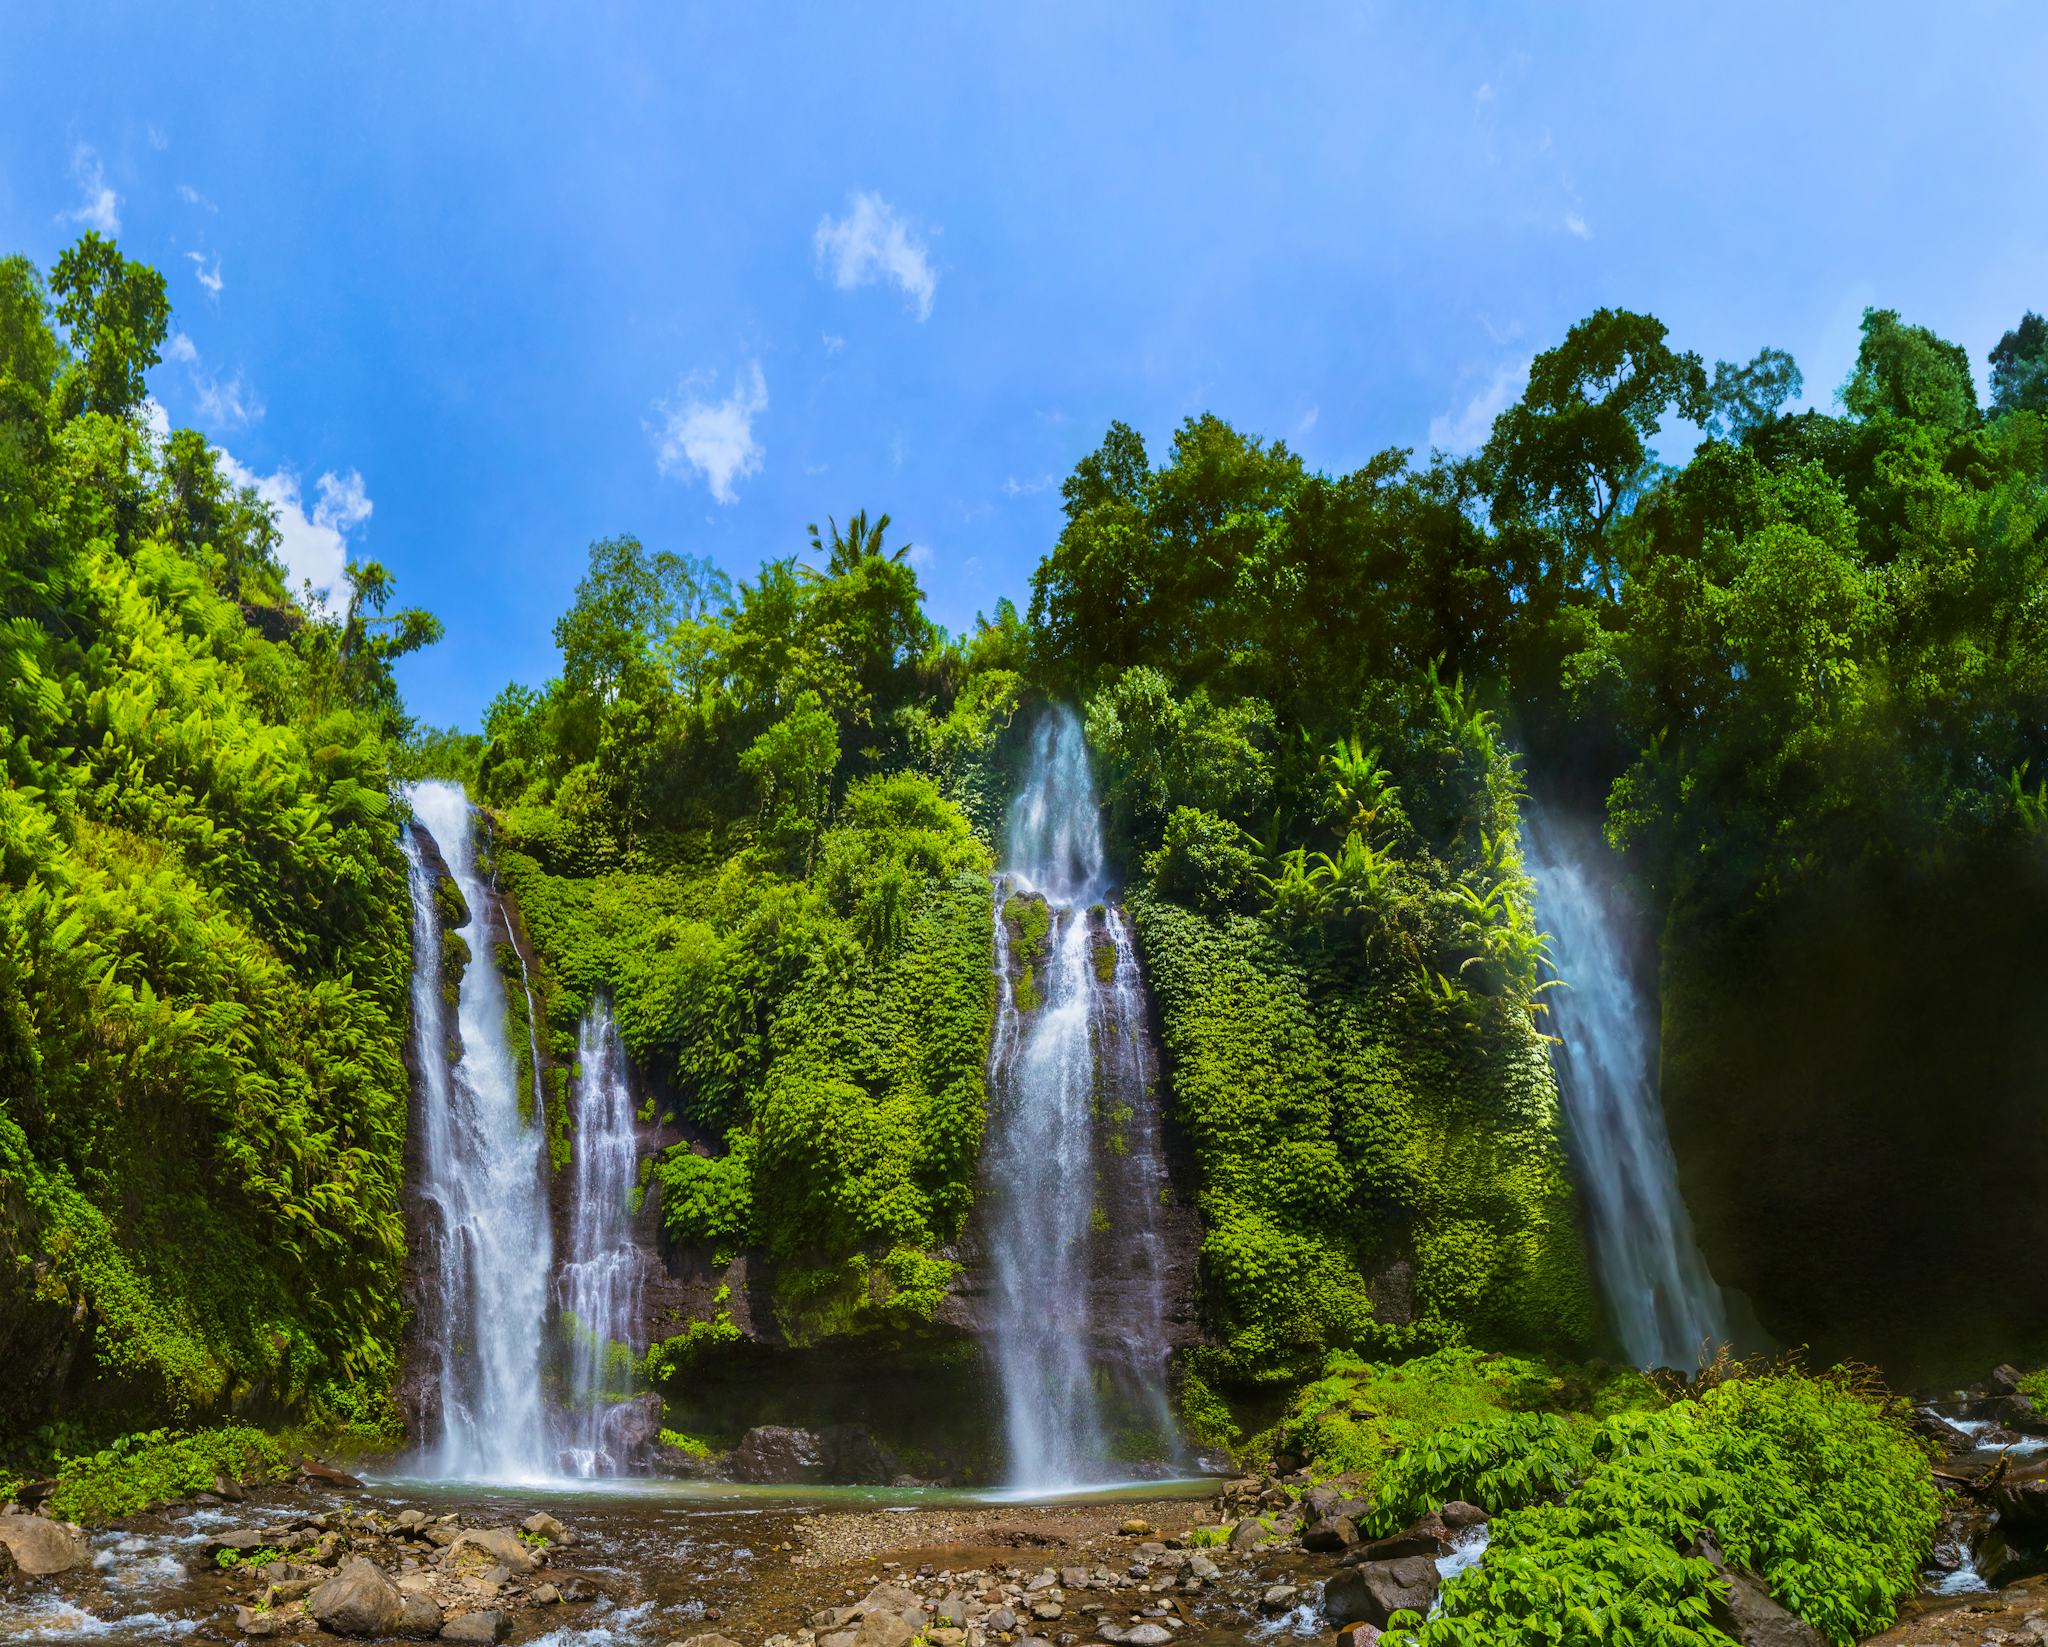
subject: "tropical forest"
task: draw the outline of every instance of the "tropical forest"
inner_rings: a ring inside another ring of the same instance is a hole
[[[949,625],[885,464],[804,481],[808,503],[747,553],[629,508],[570,543],[544,672],[466,654],[481,711],[446,721],[411,688],[461,615],[372,554],[333,473],[317,515],[167,410],[161,385],[194,357],[184,265],[75,223],[57,254],[0,259],[0,1638],[132,1642],[350,1638],[616,1647],[1797,1647],[2048,1641],[2048,946],[2048,320],[2021,305],[1975,353],[1875,295],[1855,311],[1846,376],[1818,382],[1769,334],[1724,352],[1617,300],[1552,331],[1471,433],[1326,461],[1305,428],[1191,409],[1071,428],[1028,562]],[[670,431],[717,495],[753,462],[703,406]],[[308,520],[349,553],[324,586],[303,574]],[[878,255],[918,304],[900,224]]]

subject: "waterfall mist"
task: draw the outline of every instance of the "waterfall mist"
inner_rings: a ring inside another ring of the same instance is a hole
[[[567,1346],[568,1407],[561,1420],[562,1459],[569,1473],[584,1476],[620,1474],[629,1464],[617,1430],[624,1398],[633,1393],[633,1341],[642,1285],[641,1255],[629,1228],[630,1197],[636,1184],[635,1113],[628,1087],[625,1058],[608,1001],[599,998],[585,1015],[579,1028],[578,1074],[573,1093],[574,1152],[569,1254],[557,1280],[557,1295]]]
[[[1657,1083],[1655,1030],[1629,961],[1608,891],[1608,857],[1599,841],[1530,809],[1524,831],[1539,923],[1551,933],[1553,961],[1565,984],[1546,993],[1550,1031],[1560,1039],[1554,1058],[1590,1226],[1596,1266],[1622,1348],[1635,1364],[1691,1370],[1729,1334],[1724,1303],[1698,1249],[1680,1191]]]
[[[507,929],[497,896],[477,867],[477,819],[460,783],[427,780],[406,787],[415,822],[406,834],[414,939],[412,999],[420,1087],[414,1104],[423,1196],[431,1212],[428,1286],[437,1308],[439,1434],[426,1461],[435,1474],[518,1481],[552,1474],[542,1387],[541,1352],[551,1248],[543,1175],[543,1135],[539,1103],[522,1119],[517,1063],[508,1040],[508,1005],[493,953]],[[463,932],[472,954],[459,985],[455,1016],[461,1051],[451,1064],[449,1013],[442,994],[440,922],[421,837],[432,840],[471,913]]]
[[[988,1224],[994,1307],[989,1344],[1005,1409],[1008,1480],[1018,1489],[1041,1490],[1106,1478],[1122,1452],[1119,1429],[1140,1429],[1171,1452],[1178,1448],[1165,1388],[1165,1257],[1158,1211],[1165,1180],[1143,989],[1126,922],[1109,903],[1097,804],[1082,728],[1071,708],[1049,710],[1034,731],[1029,765],[1010,812],[1005,865],[997,880],[995,926],[1000,996],[989,1067]],[[1048,924],[1042,944],[1022,955],[1007,912],[1013,899],[1043,897]],[[1121,1148],[1099,1149],[1098,1134],[1113,1136]]]

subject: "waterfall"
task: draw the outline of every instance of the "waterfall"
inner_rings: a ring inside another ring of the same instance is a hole
[[[543,1123],[538,1104],[522,1119],[517,1065],[508,1039],[508,1003],[495,962],[496,943],[509,935],[497,896],[478,870],[476,817],[460,784],[427,780],[406,787],[415,822],[405,837],[413,911],[414,958],[412,1000],[420,1085],[414,1111],[423,1194],[433,1212],[430,1283],[438,1311],[439,1434],[429,1466],[444,1476],[515,1480],[551,1474],[545,1431],[540,1357],[550,1260],[550,1239],[543,1175]],[[467,905],[470,960],[462,975],[455,1009],[461,1050],[451,1066],[441,975],[442,946],[433,875],[426,865],[420,837],[432,839]]]
[[[1156,1065],[1146,1027],[1143,990],[1126,922],[1108,900],[1097,804],[1082,729],[1071,708],[1049,710],[1034,732],[1028,771],[1010,812],[1006,864],[996,883],[995,920],[1000,1002],[989,1062],[988,1235],[994,1294],[989,1346],[1005,1404],[1009,1478],[1016,1487],[1039,1490],[1104,1478],[1117,1448],[1116,1422],[1149,1430],[1172,1446],[1174,1430],[1165,1391],[1165,1256],[1158,1211],[1166,1177],[1157,1134]]]
[[[1547,993],[1551,1030],[1559,1039],[1555,1062],[1590,1221],[1596,1266],[1622,1347],[1635,1364],[1691,1370],[1728,1335],[1723,1299],[1699,1252],[1681,1195],[1656,1081],[1654,1032],[1610,907],[1601,845],[1582,833],[1541,818],[1532,808],[1525,831],[1540,923],[1552,933],[1553,960],[1564,985]]]
[[[574,1166],[569,1258],[557,1281],[557,1295],[568,1344],[569,1409],[562,1420],[563,1459],[572,1474],[588,1476],[620,1473],[627,1464],[615,1430],[633,1381],[632,1345],[642,1282],[640,1255],[629,1228],[629,1201],[636,1184],[635,1114],[628,1088],[624,1054],[608,1002],[598,999],[585,1014],[579,1030],[579,1073],[573,1090]]]

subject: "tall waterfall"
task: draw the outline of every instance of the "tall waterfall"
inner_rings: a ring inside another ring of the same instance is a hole
[[[632,1343],[642,1283],[640,1254],[629,1229],[629,1201],[636,1182],[635,1112],[629,1093],[624,1054],[608,1002],[599,998],[582,1018],[573,1104],[574,1166],[569,1259],[557,1280],[557,1294],[568,1345],[569,1408],[562,1420],[562,1453],[569,1470],[580,1476],[618,1474],[627,1464],[615,1433],[621,1400],[632,1392]]]
[[[414,946],[412,1001],[421,1089],[415,1102],[424,1195],[434,1213],[430,1242],[440,1344],[439,1435],[431,1466],[446,1476],[517,1480],[553,1474],[542,1394],[541,1351],[551,1239],[544,1190],[542,1121],[537,1103],[523,1120],[516,1060],[509,1045],[507,1002],[493,955],[506,923],[495,892],[478,870],[477,819],[460,784],[429,780],[407,786],[415,823],[404,841],[410,869]],[[470,961],[462,973],[456,1008],[461,1053],[451,1067],[434,881],[420,844],[422,833],[433,841],[468,906]]]
[[[1165,1391],[1165,1253],[1158,1212],[1166,1173],[1159,1149],[1155,1062],[1146,1029],[1143,992],[1126,922],[1109,902],[1097,805],[1082,728],[1071,708],[1049,710],[1034,732],[1029,767],[1009,815],[1006,867],[997,882],[995,927],[1000,996],[989,1069],[988,1238],[993,1276],[991,1351],[1005,1404],[1009,1477],[1019,1489],[1048,1489],[1112,1476],[1118,1425],[1146,1430],[1172,1446],[1173,1426]]]
[[[1698,1249],[1680,1191],[1657,1086],[1653,1032],[1610,906],[1601,845],[1587,836],[1532,812],[1526,830],[1539,922],[1552,933],[1553,959],[1565,986],[1548,993],[1551,1029],[1561,1041],[1555,1061],[1591,1223],[1595,1262],[1623,1349],[1633,1363],[1689,1369],[1729,1335],[1723,1300]]]

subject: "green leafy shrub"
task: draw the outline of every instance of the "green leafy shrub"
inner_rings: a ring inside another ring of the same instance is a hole
[[[1689,1545],[1710,1532],[1730,1562],[1757,1572],[1778,1600],[1842,1647],[1889,1624],[1900,1598],[1910,1593],[1940,1514],[1926,1452],[1907,1424],[1903,1407],[1839,1374],[1818,1378],[1783,1372],[1736,1378],[1658,1412],[1624,1414],[1592,1427],[1535,1415],[1497,1416],[1433,1438],[1394,1463],[1375,1525],[1389,1527],[1455,1496],[1495,1512],[1485,1560],[1445,1587],[1442,1616],[1410,1631],[1389,1632],[1397,1647],[1459,1647],[1630,1639],[1724,1647],[1728,1639],[1711,1625],[1713,1570]]]
[[[283,1475],[288,1461],[277,1443],[265,1433],[246,1426],[232,1425],[185,1434],[162,1430],[128,1436],[89,1456],[60,1459],[56,1488],[49,1502],[51,1514],[91,1525],[130,1515],[194,1493],[212,1490],[217,1475],[238,1483]]]

